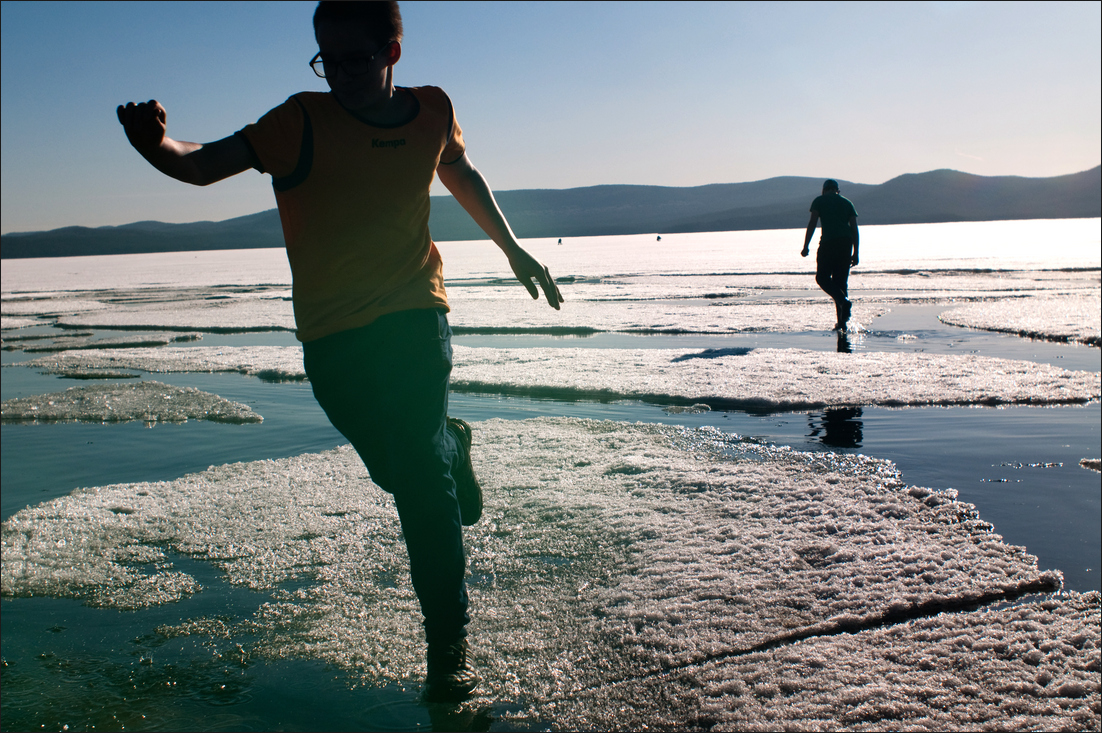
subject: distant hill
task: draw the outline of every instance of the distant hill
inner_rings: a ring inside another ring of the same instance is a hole
[[[495,197],[520,238],[801,228],[806,225],[808,205],[820,191],[821,178],[779,177],[755,182],[685,187],[610,185],[558,190],[538,189],[495,192]],[[946,169],[900,176],[877,186],[840,181],[843,194],[855,202],[862,224],[882,224],[1102,217],[1102,166],[1079,173],[1049,178],[983,177]],[[44,232],[14,233],[0,236],[0,258],[18,258],[271,247],[283,246],[279,217],[275,209],[219,222],[172,224],[147,221],[112,227],[68,227]],[[433,197],[430,228],[436,241],[482,239],[486,236],[450,196]]]

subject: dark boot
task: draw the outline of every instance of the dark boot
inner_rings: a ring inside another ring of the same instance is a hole
[[[460,464],[453,470],[453,477],[456,483],[456,491],[461,513],[461,521],[464,526],[469,526],[479,522],[483,509],[483,497],[481,488],[474,474],[471,460],[472,430],[466,422],[456,418],[447,417],[447,428],[454,436],[461,450]]]
[[[481,681],[479,676],[468,660],[468,644],[465,638],[448,645],[429,645],[427,659],[427,672],[425,688],[425,700],[429,702],[458,702],[466,699]]]

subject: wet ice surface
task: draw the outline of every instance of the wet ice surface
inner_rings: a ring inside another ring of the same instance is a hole
[[[705,664],[688,674],[667,674],[665,698],[681,699],[700,708],[695,724],[717,730],[770,731],[782,728],[793,730],[869,730],[1098,729],[1098,594],[1076,595],[981,612],[945,614],[872,631],[820,638]],[[647,711],[639,719],[670,721],[654,693],[632,679],[620,694]]]
[[[1102,393],[1102,381],[1098,372],[1069,371],[1043,364],[970,355],[871,352],[847,354],[791,349],[715,349],[709,350],[562,348],[497,349],[456,346],[452,390],[565,398],[636,399],[666,403],[701,402],[720,409],[801,409],[830,405],[1060,404],[1097,399]],[[56,373],[92,369],[139,369],[153,373],[234,371],[278,381],[305,379],[300,349],[293,347],[180,347],[62,353],[22,363]]]
[[[306,378],[302,362],[302,351],[300,347],[273,346],[253,346],[249,347],[193,347],[122,349],[102,353],[88,352],[61,353],[22,362],[21,366],[37,368],[47,372],[65,375],[84,370],[115,369],[136,369],[152,373],[181,372],[237,372],[274,381],[299,381]]]
[[[1097,346],[1102,345],[1102,298],[1097,294],[1065,297],[1047,297],[1022,300],[1007,300],[992,302],[974,303],[947,311],[940,316],[942,321],[951,324],[1030,336],[1085,343]]]
[[[27,343],[31,338],[17,339],[10,339],[11,343],[6,343],[4,348],[13,350],[18,349],[27,353],[56,352],[68,350],[152,347],[182,342],[202,340],[202,334],[197,333],[175,334],[164,334],[144,336],[126,336],[108,337],[96,339],[88,338],[92,333],[79,334],[74,332],[74,335],[67,337],[58,337],[51,339],[49,343]],[[37,341],[44,341],[48,339],[33,339]]]
[[[1005,545],[972,508],[948,494],[902,484],[890,464],[865,457],[809,454],[742,442],[713,430],[545,418],[521,422],[493,420],[476,424],[475,466],[487,490],[486,518],[466,534],[471,557],[474,655],[488,682],[482,698],[527,702],[511,723],[554,721],[554,727],[633,727],[642,724],[698,725],[704,718],[767,730],[781,722],[809,726],[808,709],[821,727],[906,724],[935,731],[1026,714],[1043,727],[1098,725],[1098,594],[1073,594],[999,611],[928,615],[1058,587],[1059,573],[1040,571],[1025,549]],[[372,686],[418,683],[423,675],[421,633],[397,519],[388,496],[371,484],[356,454],[347,448],[320,454],[217,467],[170,482],[97,487],[21,511],[3,524],[3,594],[72,596],[94,605],[129,608],[168,603],[202,590],[192,576],[175,568],[170,553],[212,562],[232,582],[270,595],[249,618],[190,618],[155,632],[164,637],[252,638],[240,650],[247,659],[321,658]],[[991,656],[994,665],[975,665],[976,654]]]
[[[132,384],[110,384],[73,387],[61,392],[4,400],[2,407],[3,422],[58,422],[77,421],[115,423],[139,420],[147,423],[168,422],[186,422],[190,419],[206,420],[225,423],[259,423],[264,419],[249,407],[194,388],[182,388],[151,381],[143,381]]]
[[[967,355],[884,353],[843,354],[792,349],[718,349],[701,351],[570,349],[457,349],[457,365],[452,382],[454,390],[495,391],[533,395],[570,395],[609,398],[629,397],[651,401],[698,401],[726,409],[802,409],[827,405],[887,405],[1035,403],[1084,401],[1099,398],[1101,384],[1098,373],[1074,372],[1038,364]]]
[[[808,274],[759,275],[736,273],[728,275],[663,275],[639,274],[581,279],[559,284],[567,301],[561,312],[532,300],[519,285],[491,280],[450,282],[451,322],[457,333],[743,333],[829,330],[835,321],[833,309],[819,292],[808,292]],[[293,311],[285,285],[247,287],[167,288],[37,294],[32,298],[12,293],[3,300],[5,330],[53,322],[66,328],[230,332],[294,330]],[[1097,304],[1098,276],[1096,272],[866,272],[856,271],[849,282],[854,299],[854,322],[868,324],[895,304],[921,302],[955,303],[994,298],[1006,299],[1001,311],[990,313],[990,304],[959,324],[1007,331],[1005,324],[1027,309],[1030,322],[1016,331],[1061,340],[1068,338],[1070,325],[1083,312],[1090,322],[1090,303]],[[1077,326],[1091,336],[1090,326]]]
[[[286,287],[272,289],[261,287],[236,288],[229,294],[222,289],[196,290],[158,289],[149,293],[138,291],[127,302],[113,303],[111,308],[58,315],[56,320],[59,325],[72,328],[117,328],[151,330],[202,330],[214,332],[232,332],[294,330],[293,310]],[[92,297],[103,297],[98,293],[88,293]]]
[[[10,329],[18,329],[31,327],[42,324],[42,321],[33,318],[14,316],[9,316],[5,315],[0,317],[0,327],[6,331]]]
[[[714,430],[545,418],[522,422],[493,420],[476,424],[475,465],[488,495],[484,521],[468,530],[476,662],[486,673],[485,698],[525,701],[530,705],[511,719],[518,724],[552,719],[559,728],[695,723],[700,716],[768,728],[783,720],[804,726],[809,705],[826,726],[904,723],[931,729],[964,728],[986,718],[1028,713],[1048,726],[1097,724],[1098,594],[1028,602],[1005,620],[987,611],[894,626],[904,619],[1059,587],[1059,573],[1039,572],[1024,548],[1009,546],[952,493],[905,486],[889,463],[864,457],[809,454],[743,442]],[[319,658],[372,685],[415,684],[422,678],[421,635],[397,519],[388,496],[372,485],[355,453],[346,447],[322,454],[217,467],[170,482],[117,485],[84,490],[18,513],[3,524],[3,592],[7,597],[46,594],[76,597],[95,605],[132,609],[201,593],[198,581],[175,567],[167,552],[212,562],[231,582],[270,594],[251,617],[227,620],[196,618],[157,631],[164,636],[254,635],[241,651],[249,658]],[[854,677],[876,678],[873,658],[884,672],[909,674],[908,684],[854,688]],[[992,670],[962,673],[984,649],[999,660]],[[884,635],[922,642],[893,655],[883,651]],[[975,691],[985,674],[1004,680],[998,696]],[[1033,619],[1026,629],[1014,621],[1014,613]]]

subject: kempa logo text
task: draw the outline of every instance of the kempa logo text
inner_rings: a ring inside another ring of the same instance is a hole
[[[388,140],[372,139],[372,148],[387,148],[385,147],[395,148],[406,145],[406,141],[403,137],[403,139]]]

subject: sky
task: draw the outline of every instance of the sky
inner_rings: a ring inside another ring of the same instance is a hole
[[[496,190],[623,184],[691,186],[798,175],[874,184],[905,174],[947,168],[983,175],[1055,176],[1087,170],[1102,163],[1102,4],[961,2],[889,3],[491,2],[402,2],[406,38],[394,78],[399,85],[440,85],[453,101],[471,159]],[[269,178],[252,170],[204,189],[162,177],[129,147],[115,114],[117,104],[155,98],[167,107],[169,136],[202,144],[230,135],[298,91],[327,89],[306,65],[317,50],[312,31],[313,2],[5,2],[0,5],[0,216],[2,233],[153,220],[172,222],[227,219],[275,207]]]

